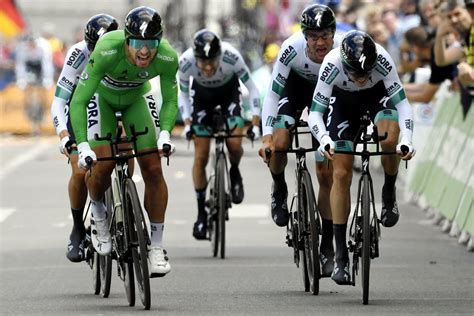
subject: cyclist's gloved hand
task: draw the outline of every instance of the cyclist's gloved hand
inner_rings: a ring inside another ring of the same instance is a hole
[[[97,160],[97,158],[95,152],[91,150],[89,143],[85,142],[83,142],[77,145],[79,154],[78,165],[81,168],[85,169],[89,169],[93,162]]]
[[[260,130],[259,126],[255,125],[253,125],[251,129],[249,128],[247,132],[247,133],[252,140],[257,140],[261,137]]]
[[[183,134],[186,139],[187,140],[191,140],[192,136],[192,134],[191,125],[189,124],[185,124]]]
[[[175,150],[175,145],[171,142],[170,137],[170,133],[167,131],[161,131],[157,142],[157,146],[159,150],[163,150],[163,145],[167,144],[170,146],[170,150],[169,151],[165,156],[170,156]]]
[[[413,157],[415,156],[416,151],[413,146],[412,142],[404,137],[403,136],[401,140],[399,143],[396,148],[397,153],[400,155],[403,160],[409,160]]]
[[[318,149],[319,153],[323,156],[328,157],[326,158],[332,159],[331,157],[333,156],[334,152],[335,144],[329,135],[326,134],[322,136],[320,141],[320,145]]]
[[[72,152],[74,145],[75,145],[74,140],[71,139],[70,136],[65,136],[61,138],[60,143],[59,149],[61,153],[67,156]]]

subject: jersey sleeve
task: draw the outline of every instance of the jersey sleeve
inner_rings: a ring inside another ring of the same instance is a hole
[[[235,64],[235,71],[241,82],[245,85],[249,92],[250,98],[251,109],[253,116],[261,116],[260,98],[260,94],[258,88],[253,80],[250,75],[250,71],[243,58],[239,52],[236,49],[233,53],[237,56],[237,60]]]
[[[84,52],[73,45],[68,51],[66,55],[62,70],[57,81],[55,93],[51,107],[51,117],[57,134],[64,130],[67,130],[67,119],[65,111],[66,104],[70,99],[76,85],[76,82],[82,70],[87,62],[87,57]]]
[[[175,124],[178,111],[178,86],[177,82],[178,60],[178,56],[176,52],[171,48],[165,54],[170,57],[164,68],[163,72],[160,75],[160,84],[163,101],[160,113],[160,129],[171,132]]]
[[[318,81],[314,91],[312,101],[310,113],[308,119],[308,124],[312,134],[319,142],[322,136],[328,134],[323,120],[323,116],[329,106],[334,84],[341,72],[341,71],[334,61],[330,58],[325,58],[320,68]]]
[[[191,118],[191,107],[189,99],[190,77],[190,70],[192,67],[192,61],[182,55],[179,62],[179,69],[178,74],[180,91],[178,103],[179,105],[179,109],[181,113],[183,121],[187,119]]]
[[[70,104],[70,116],[76,139],[77,144],[88,141],[87,136],[87,104],[94,94],[101,80],[104,76],[106,72],[106,69],[114,67],[115,61],[112,56],[105,57],[101,56],[99,52],[102,51],[100,43],[104,41],[99,40],[94,50],[91,55],[88,63],[85,69],[82,73],[78,82]]]
[[[280,50],[272,71],[272,78],[266,95],[264,99],[262,110],[262,125],[263,135],[273,134],[273,127],[278,111],[278,103],[280,99],[287,82],[288,77],[291,69],[291,61],[287,63],[285,58],[283,56],[286,50],[294,49],[290,46],[284,46]]]

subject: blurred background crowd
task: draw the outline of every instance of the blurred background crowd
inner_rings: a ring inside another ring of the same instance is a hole
[[[198,29],[206,27],[218,33],[223,40],[230,42],[239,49],[256,77],[263,95],[270,78],[271,67],[277,56],[281,43],[293,33],[299,31],[299,17],[304,7],[315,2],[329,5],[337,15],[337,32],[343,33],[353,29],[359,29],[367,32],[390,53],[406,86],[407,96],[413,102],[430,102],[442,82],[450,80],[452,89],[461,89],[465,99],[460,101],[466,114],[471,104],[474,86],[473,55],[473,0],[467,0],[256,0],[82,0],[77,2],[48,0],[0,0],[0,132],[44,134],[55,133],[49,118],[49,109],[57,78],[62,68],[67,50],[73,44],[83,39],[83,28],[90,16],[99,13],[106,13],[116,17],[120,24],[129,10],[135,6],[146,5],[155,8],[162,16],[165,28],[165,36],[180,53],[190,46],[192,36]],[[21,122],[27,122],[28,128],[22,127]]]

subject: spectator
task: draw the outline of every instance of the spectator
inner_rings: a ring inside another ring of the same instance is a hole
[[[434,35],[427,32],[426,28],[422,27],[416,27],[409,30],[405,33],[405,38],[406,42],[409,46],[410,50],[416,54],[417,59],[420,64],[425,63],[429,63],[431,70],[431,74],[428,82],[420,83],[408,83],[404,85],[407,97],[410,102],[420,102],[427,103],[431,101],[439,87],[446,79],[453,80],[454,76],[455,68],[454,64],[438,67],[434,61]]]
[[[463,2],[460,0],[447,0],[447,13],[437,29],[435,45],[434,44],[435,60],[436,64],[440,66],[447,65],[454,62],[459,62],[458,69],[458,75],[460,83],[461,93],[461,102],[464,116],[466,115],[473,102],[474,94],[474,80],[473,67],[474,63],[473,58],[474,42],[473,38],[474,4],[474,0],[466,0]],[[452,33],[457,33],[460,39],[462,46],[458,46],[451,49],[446,48],[446,36]]]

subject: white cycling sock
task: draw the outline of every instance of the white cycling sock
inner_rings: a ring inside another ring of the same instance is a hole
[[[103,202],[101,201],[97,201],[91,200],[91,213],[94,218],[99,219],[104,219],[106,216],[106,208]]]
[[[162,248],[162,239],[164,227],[164,223],[158,223],[150,222],[151,230],[151,247],[158,247]]]

